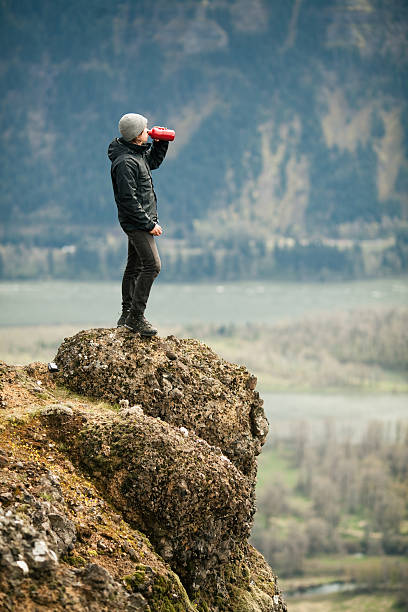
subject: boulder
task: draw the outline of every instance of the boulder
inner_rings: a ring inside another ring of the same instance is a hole
[[[173,337],[145,339],[124,328],[111,329],[93,329],[81,332],[64,340],[59,349],[55,359],[60,369],[57,379],[71,390],[117,404],[124,401],[131,405],[140,405],[146,414],[160,419],[176,427],[182,426],[196,434],[211,445],[218,446],[237,468],[254,479],[256,471],[256,459],[266,438],[268,427],[259,395],[255,390],[256,378],[244,367],[229,363],[221,359],[207,346],[194,339],[180,339]]]

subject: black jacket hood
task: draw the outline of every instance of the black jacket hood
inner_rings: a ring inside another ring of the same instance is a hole
[[[127,153],[131,154],[134,153],[138,153],[140,154],[149,150],[152,144],[148,143],[141,145],[137,145],[133,143],[128,142],[121,138],[115,138],[110,144],[108,148],[108,156],[112,163],[117,157],[123,154]]]

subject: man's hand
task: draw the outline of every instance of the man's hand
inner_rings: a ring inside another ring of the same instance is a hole
[[[161,235],[163,231],[160,225],[158,224],[156,224],[152,230],[149,233],[155,236],[159,236]]]

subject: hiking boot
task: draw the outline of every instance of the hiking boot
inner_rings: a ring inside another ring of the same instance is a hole
[[[147,321],[143,315],[136,315],[130,314],[127,318],[125,323],[125,327],[133,331],[133,332],[140,333],[141,336],[152,336],[157,334],[157,329],[154,329],[151,324]]]
[[[130,311],[130,309],[127,309],[123,310],[121,315],[117,322],[117,327],[120,327],[125,325],[125,323]]]

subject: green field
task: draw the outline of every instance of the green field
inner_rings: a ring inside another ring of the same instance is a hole
[[[373,594],[361,594],[357,595],[347,594],[341,594],[325,597],[295,598],[290,598],[287,600],[289,612],[396,612],[396,596],[392,593],[380,593]],[[400,608],[401,612],[404,610]]]
[[[408,489],[406,475],[406,463],[408,436],[407,419],[391,427],[385,423],[368,421],[357,437],[331,426],[319,435],[311,435],[300,421],[293,421],[291,430],[280,434],[275,422],[275,430],[260,456],[257,486],[257,511],[253,533],[253,543],[263,553],[279,575],[282,588],[287,594],[290,610],[388,610],[402,596],[404,585],[408,585]],[[356,592],[314,595],[313,587],[338,583]]]

